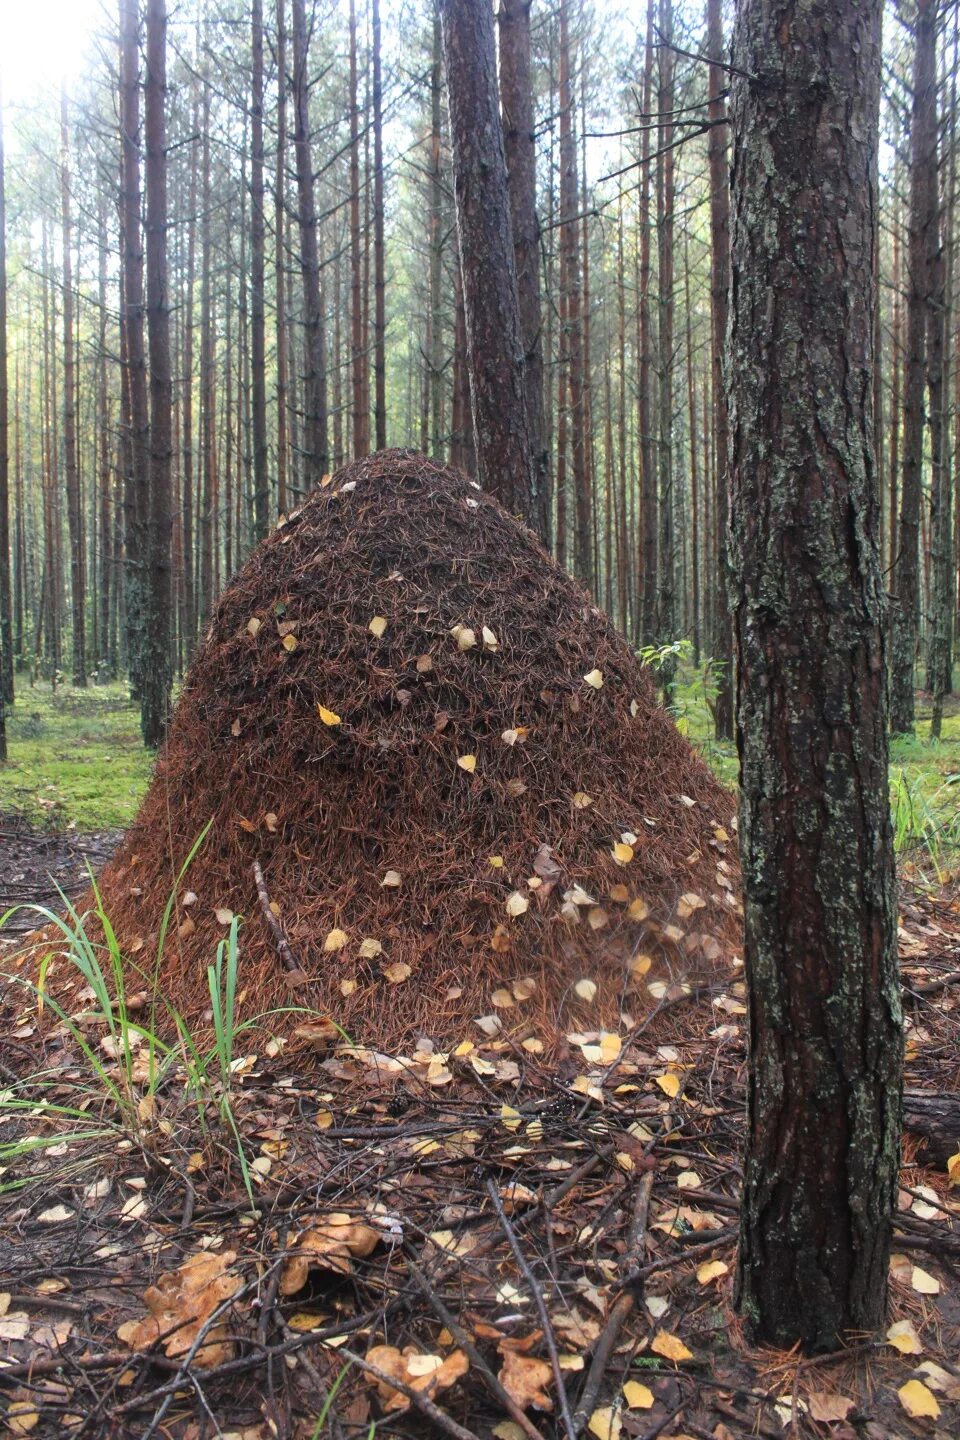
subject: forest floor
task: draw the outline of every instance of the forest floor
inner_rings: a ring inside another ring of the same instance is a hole
[[[472,1023],[459,1046],[441,1056],[426,1038],[411,1055],[379,1055],[322,1026],[311,1053],[289,1054],[267,1028],[220,1027],[168,1049],[156,1038],[160,990],[98,1006],[95,982],[85,1019],[58,1017],[18,980],[6,988],[0,1103],[0,1417],[12,1435],[246,1440],[450,1436],[468,1440],[596,1439],[745,1440],[747,1436],[887,1440],[960,1434],[960,902],[955,881],[960,715],[953,713],[940,746],[899,742],[890,780],[904,876],[900,936],[908,1030],[908,1120],[891,1275],[890,1331],[818,1360],[747,1346],[732,1306],[745,1064],[743,967],[730,956],[707,982],[651,981],[647,1012],[622,1034],[574,1033],[548,1062],[524,1029],[489,1035]],[[86,855],[96,868],[134,811],[147,774],[134,711],[114,687],[91,695],[23,696],[10,729],[12,761],[0,778],[0,871],[6,903],[50,894],[48,872],[75,894]],[[679,695],[680,723],[702,739],[708,714],[696,694]],[[730,758],[706,740],[718,769]]]

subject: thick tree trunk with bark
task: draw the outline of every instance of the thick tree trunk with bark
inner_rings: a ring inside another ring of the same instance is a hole
[[[540,236],[536,205],[536,148],[531,63],[530,14],[531,0],[500,0],[499,19],[500,91],[522,339],[525,358],[524,382],[535,491],[531,523],[548,546],[550,524],[549,455],[546,443],[544,409],[542,324],[539,274],[540,266]]]
[[[924,391],[926,375],[926,342],[930,302],[931,258],[937,248],[937,151],[936,42],[937,0],[917,0],[911,131],[911,183],[907,266],[908,270],[907,335],[904,374],[904,411],[901,496],[891,655],[891,727],[894,733],[910,733],[914,727],[914,676],[920,613],[919,543],[924,437]]]
[[[711,258],[711,290],[714,454],[716,458],[716,520],[714,625],[711,646],[717,669],[717,693],[714,711],[715,734],[718,739],[734,738],[732,654],[733,642],[730,609],[728,537],[728,416],[722,363],[726,341],[730,272],[729,241],[729,179],[724,99],[725,76],[720,67],[724,59],[721,0],[707,0],[707,44],[711,64],[708,71],[708,115],[711,125],[708,141],[710,186]]]
[[[524,388],[524,364],[505,160],[499,112],[492,8],[471,0],[440,0],[443,46],[449,98],[454,175],[474,434],[479,482],[511,510],[534,523],[536,506]]]
[[[145,92],[147,307],[150,373],[149,514],[145,598],[144,664],[142,682],[141,726],[145,744],[156,749],[164,737],[170,707],[171,675],[172,565],[172,387],[166,233],[167,225],[166,80],[166,0],[148,0],[146,12],[146,69]]]
[[[898,1174],[902,1043],[892,843],[887,788],[885,612],[878,548],[878,490],[873,449],[873,302],[881,0],[741,0],[734,41],[733,292],[729,359],[733,552],[736,583],[737,711],[742,788],[741,835],[751,1047],[737,1303],[755,1338],[779,1347],[834,1348],[849,1331],[873,1331],[884,1322],[889,1246]]]

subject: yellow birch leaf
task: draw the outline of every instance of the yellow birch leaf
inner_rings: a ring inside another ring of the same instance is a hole
[[[622,842],[618,842],[614,845],[611,853],[615,861],[621,865],[627,865],[634,857],[635,853],[633,845]]]
[[[600,1407],[591,1414],[588,1424],[589,1431],[598,1440],[619,1440],[622,1429],[622,1423],[619,1415],[613,1407]]]
[[[517,918],[525,913],[529,907],[529,899],[520,892],[514,890],[508,898],[505,905],[508,915],[512,918]]]
[[[636,1381],[630,1380],[623,1385],[623,1393],[626,1404],[631,1409],[651,1409],[656,1401],[653,1393],[647,1386]]]
[[[898,1396],[903,1407],[911,1418],[929,1417],[935,1419],[940,1416],[940,1407],[933,1393],[922,1382],[912,1379],[898,1389]]]
[[[348,936],[342,929],[333,928],[328,934],[325,940],[323,950],[327,953],[331,953],[342,949],[348,944]]]
[[[336,713],[317,702],[317,711],[323,723],[331,728],[341,724],[341,717]]]
[[[386,631],[388,623],[385,617],[381,616],[374,616],[369,623],[368,628],[369,632],[376,638],[381,638]]]
[[[960,1152],[949,1157],[947,1161],[947,1172],[949,1180],[949,1184],[951,1188],[960,1186]]]
[[[603,681],[603,672],[596,668],[585,674],[583,678],[586,684],[596,690],[602,689]]]
[[[595,982],[588,978],[582,978],[575,983],[574,990],[577,996],[588,1003],[591,1003],[595,998],[597,991],[597,987]]]
[[[887,1341],[902,1354],[922,1354],[922,1346],[913,1324],[909,1319],[893,1323],[886,1332]]]
[[[651,1348],[653,1352],[677,1363],[688,1360],[693,1359],[692,1353],[678,1337],[661,1329],[657,1331],[651,1343]]]
[[[714,1260],[701,1263],[697,1268],[696,1272],[698,1283],[704,1286],[728,1273],[729,1267],[725,1261]]]
[[[399,984],[404,982],[408,978],[411,973],[411,967],[404,962],[398,962],[384,968],[383,973],[384,977],[393,984]]]
[[[593,799],[587,792],[579,791],[573,795],[573,804],[576,809],[585,809],[593,804]]]
[[[669,1072],[663,1075],[655,1077],[656,1083],[667,1096],[674,1099],[680,1091],[680,1081],[677,1075],[671,1072]]]
[[[940,1293],[941,1287],[939,1281],[919,1266],[913,1266],[911,1273],[911,1285],[916,1292],[922,1294],[935,1295]]]
[[[286,651],[291,652],[298,648],[298,641],[292,633],[288,633],[283,636],[281,640],[281,645]]]
[[[466,754],[458,757],[457,764],[460,768],[469,773],[475,773],[477,761],[475,754]]]

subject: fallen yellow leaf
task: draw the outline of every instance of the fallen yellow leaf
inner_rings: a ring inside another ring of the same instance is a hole
[[[933,1393],[922,1382],[912,1379],[898,1389],[898,1396],[903,1407],[911,1418],[927,1417],[937,1419],[940,1414],[940,1407]]]
[[[886,1336],[888,1342],[902,1354],[922,1354],[922,1346],[913,1324],[909,1319],[894,1323],[887,1329]]]
[[[603,681],[603,672],[596,668],[585,674],[583,678],[586,684],[596,690],[602,689]]]
[[[330,710],[318,702],[317,707],[318,714],[325,725],[332,727],[337,726],[341,724],[341,718],[337,713]]]
[[[730,1268],[726,1262],[718,1260],[702,1262],[697,1268],[696,1275],[699,1284],[706,1285],[728,1273]]]
[[[376,638],[381,638],[386,631],[388,623],[385,617],[381,616],[374,616],[369,623],[368,628],[369,632]]]
[[[466,754],[458,757],[457,764],[460,768],[469,773],[474,773],[476,769],[477,759],[475,755],[471,754]]]
[[[624,1399],[629,1409],[651,1409],[655,1402],[655,1397],[653,1393],[646,1385],[630,1380],[624,1384],[623,1389]]]
[[[651,1348],[653,1352],[677,1363],[692,1359],[692,1353],[678,1337],[661,1329],[657,1331],[651,1343]]]
[[[601,1407],[594,1411],[589,1420],[588,1427],[591,1434],[599,1440],[619,1440],[622,1429],[622,1424],[619,1414],[614,1407]]]

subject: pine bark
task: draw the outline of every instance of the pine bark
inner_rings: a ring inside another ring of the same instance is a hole
[[[302,389],[303,411],[303,484],[306,489],[316,488],[329,465],[325,326],[321,285],[310,123],[308,62],[308,44],[304,0],[292,0],[294,73],[293,78],[294,119],[294,141],[299,200],[298,213],[300,239],[305,339],[305,370]]]
[[[732,220],[734,277],[729,364],[738,737],[742,781],[741,841],[751,1045],[737,1305],[756,1339],[782,1348],[833,1349],[850,1332],[874,1331],[884,1322],[889,1249],[898,1175],[902,1036],[895,925],[895,885],[888,799],[885,676],[886,619],[879,554],[872,382],[881,0],[742,0],[734,36]]]
[[[658,551],[658,528],[659,524],[652,399],[653,347],[650,293],[651,271],[651,176],[649,123],[652,92],[654,0],[648,0],[641,121],[644,126],[641,139],[639,206],[639,337],[638,417],[640,430],[639,445],[641,469],[641,514],[642,606],[640,636],[644,644],[653,645],[657,638]]]
[[[144,341],[143,250],[141,219],[139,55],[139,17],[137,0],[120,0],[121,64],[121,222],[124,349],[126,353],[130,428],[124,489],[125,607],[128,666],[133,697],[140,698],[143,676],[145,569],[146,564],[149,427],[146,354]]]
[[[0,96],[0,662],[5,672],[9,663],[12,692],[12,650],[9,542],[9,414],[8,391],[7,294],[5,167],[2,96]],[[6,711],[13,698],[5,683],[0,683],[0,762],[7,761]]]
[[[931,258],[937,246],[937,139],[936,42],[937,0],[917,0],[911,129],[911,176],[907,273],[907,329],[904,374],[904,410],[898,558],[895,579],[896,598],[891,651],[891,728],[895,734],[913,732],[915,711],[914,674],[920,619],[920,524],[924,439],[924,397],[928,319],[931,302]]]
[[[658,150],[656,168],[658,255],[658,430],[657,438],[659,509],[659,587],[657,603],[657,641],[668,645],[678,638],[673,437],[674,294],[675,167],[673,106],[674,102],[673,0],[659,0],[658,102],[659,120],[657,135]],[[666,690],[671,686],[674,667],[670,660],[660,667]]]
[[[60,168],[62,233],[63,418],[64,470],[66,487],[68,530],[70,553],[73,684],[79,687],[86,687],[85,610],[85,541],[78,465],[77,394],[72,246],[71,187],[69,164],[69,132],[66,94],[62,91],[60,124],[61,158]]]
[[[374,139],[374,326],[374,442],[376,451],[386,447],[386,365],[385,350],[386,334],[383,141],[381,29],[379,0],[372,0],[373,89],[372,94]]]
[[[708,117],[711,126],[708,139],[710,186],[712,359],[714,406],[713,416],[714,452],[716,459],[716,517],[714,629],[711,639],[712,656],[716,666],[717,688],[714,710],[714,724],[716,739],[732,740],[734,735],[732,654],[733,642],[730,609],[730,586],[728,540],[729,484],[727,461],[729,424],[723,362],[726,340],[730,276],[729,191],[725,102],[722,96],[726,79],[721,67],[724,57],[721,0],[707,0],[707,40],[710,63],[708,74]]]
[[[169,714],[172,676],[171,657],[172,621],[172,385],[167,254],[166,49],[167,16],[165,0],[148,0],[146,11],[146,65],[145,88],[147,307],[150,413],[148,541],[147,552],[141,719],[144,744],[153,749],[162,743]]]
[[[361,207],[359,137],[358,60],[356,0],[349,0],[349,23],[350,156],[349,161],[350,207],[351,329],[351,367],[354,459],[369,454],[369,418],[365,378],[366,356],[363,334],[363,313]]]
[[[499,9],[499,57],[500,91],[522,339],[525,360],[524,383],[535,490],[531,524],[549,547],[550,515],[550,487],[549,458],[545,429],[542,326],[540,288],[540,232],[536,206],[536,148],[531,65],[530,0],[502,0]]]
[[[263,5],[262,0],[252,0],[251,17],[252,90],[251,101],[251,227],[250,346],[253,490],[255,535],[259,539],[265,537],[271,528],[271,501],[269,477],[266,402],[265,319],[265,285],[264,142]]]
[[[492,7],[469,0],[440,0],[443,47],[449,98],[453,162],[474,435],[479,480],[483,487],[526,520],[534,518],[534,486],[524,388],[524,363],[505,160],[498,102]]]

